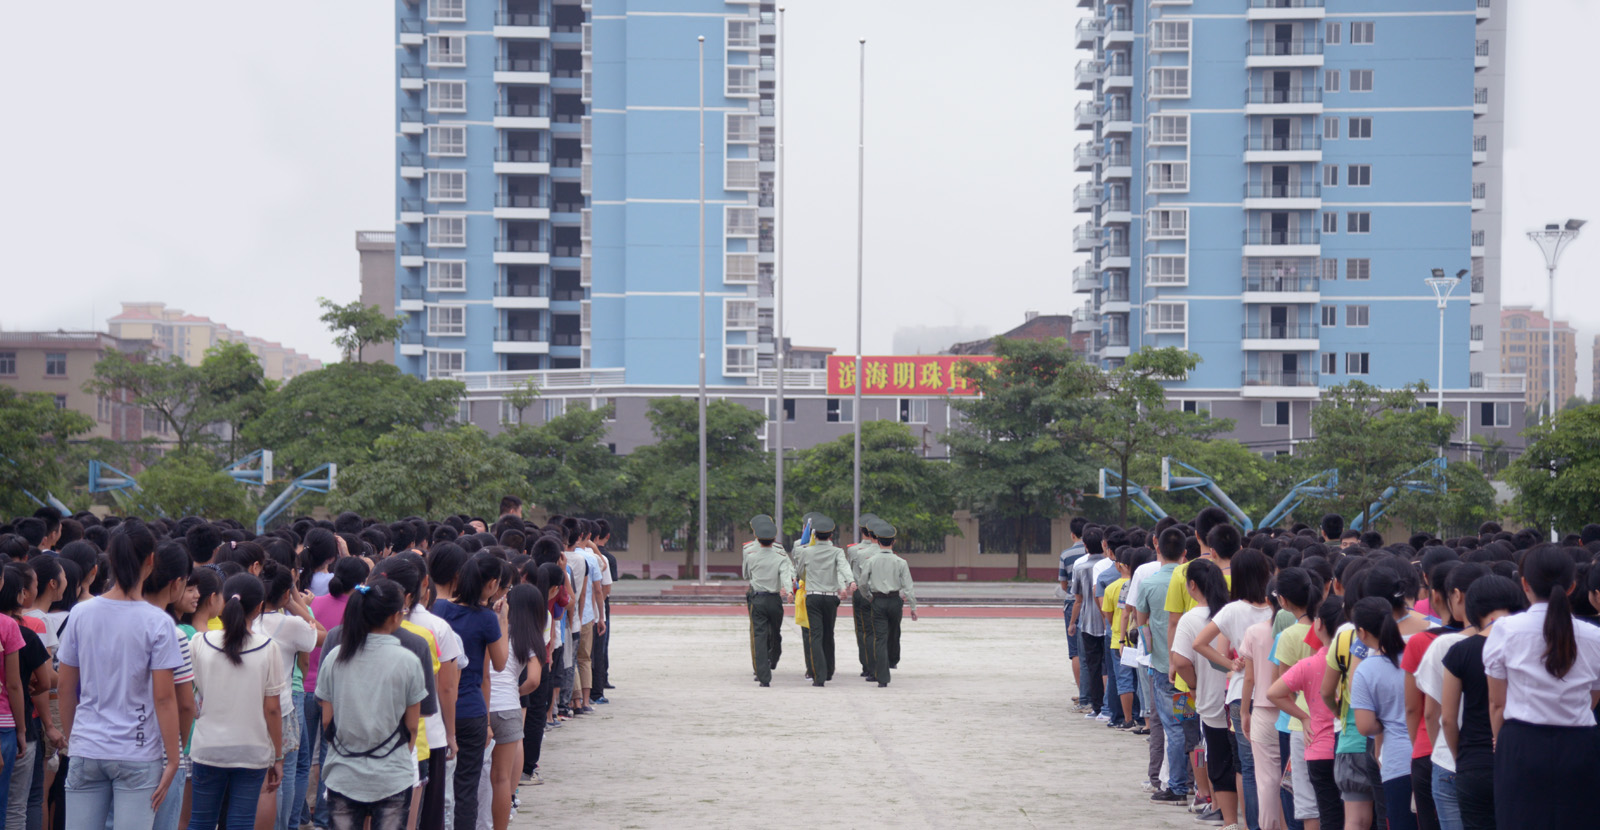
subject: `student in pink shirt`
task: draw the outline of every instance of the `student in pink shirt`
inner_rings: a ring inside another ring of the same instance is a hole
[[[1304,727],[1304,764],[1316,797],[1318,819],[1304,819],[1306,830],[1337,830],[1344,825],[1343,801],[1334,778],[1334,760],[1336,741],[1334,714],[1322,700],[1321,687],[1327,661],[1327,644],[1314,655],[1294,664],[1269,688],[1268,697],[1280,710],[1301,721]],[[1325,644],[1333,642],[1333,635],[1344,622],[1343,601],[1338,597],[1330,597],[1321,604],[1313,624],[1313,633]],[[1303,759],[1295,758],[1290,763],[1298,763]]]

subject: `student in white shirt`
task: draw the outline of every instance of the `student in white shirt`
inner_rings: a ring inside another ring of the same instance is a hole
[[[1185,573],[1186,588],[1198,604],[1183,615],[1175,630],[1171,654],[1171,667],[1194,693],[1195,707],[1207,745],[1206,772],[1211,784],[1213,803],[1221,812],[1224,825],[1236,825],[1238,819],[1236,774],[1239,772],[1228,735],[1229,721],[1226,704],[1227,672],[1199,654],[1195,647],[1201,632],[1229,601],[1228,586],[1220,568],[1208,560],[1193,560]]]

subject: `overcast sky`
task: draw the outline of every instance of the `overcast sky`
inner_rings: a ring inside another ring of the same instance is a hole
[[[315,307],[319,295],[347,302],[359,293],[354,231],[393,227],[393,24],[391,3],[279,0],[267,14],[260,5],[165,0],[156,15],[140,4],[87,0],[76,3],[10,4],[6,21],[14,32],[72,33],[72,37],[14,37],[0,56],[11,85],[0,153],[13,160],[0,213],[0,242],[13,254],[4,272],[0,326],[7,330],[101,327],[122,300],[159,300],[329,360],[338,358]],[[868,37],[866,351],[885,352],[899,326],[975,326],[999,333],[1022,321],[1025,310],[1069,314],[1080,302],[1070,291],[1073,184],[1071,107],[1085,94],[1072,89],[1071,27],[1082,12],[1071,0],[1008,0],[1004,19],[975,20],[972,3],[949,0],[788,0],[788,333],[796,343],[854,349],[857,38]],[[1505,303],[1546,304],[1542,259],[1521,233],[1551,218],[1587,217],[1597,224],[1563,259],[1557,309],[1579,325],[1579,392],[1591,392],[1590,346],[1600,321],[1600,169],[1591,158],[1600,120],[1574,78],[1600,24],[1600,4],[1587,0],[1519,0],[1495,6],[1494,14],[1511,12],[1510,85],[1506,158]]]

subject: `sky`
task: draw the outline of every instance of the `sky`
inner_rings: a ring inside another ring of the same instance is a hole
[[[258,5],[165,0],[158,16],[136,3],[86,1],[13,5],[6,20],[16,32],[73,32],[72,38],[15,38],[0,54],[0,69],[16,80],[8,94],[11,129],[0,131],[0,157],[13,158],[0,215],[0,242],[13,256],[0,279],[0,329],[102,328],[123,301],[162,301],[330,361],[339,356],[318,316],[317,298],[351,301],[359,292],[354,233],[393,227],[393,24],[391,3],[279,0],[266,15]],[[859,38],[866,38],[865,351],[888,352],[896,329],[923,326],[1002,332],[1022,322],[1025,312],[1070,313],[1082,302],[1070,292],[1070,229],[1082,219],[1070,210],[1071,151],[1084,134],[1072,130],[1071,108],[1088,93],[1073,90],[1071,28],[1083,11],[1071,0],[1008,0],[1005,17],[977,21],[971,3],[951,0],[787,0],[786,332],[796,344],[854,349]],[[1579,105],[1588,90],[1571,86],[1600,20],[1600,4],[1587,0],[1519,0],[1496,4],[1494,14],[1511,13],[1510,71],[1506,141],[1504,303],[1546,306],[1542,258],[1522,232],[1568,215],[1596,220],[1561,262],[1556,312],[1579,327],[1579,393],[1591,394],[1591,345],[1600,325],[1600,168],[1585,149],[1600,131],[1600,112]]]

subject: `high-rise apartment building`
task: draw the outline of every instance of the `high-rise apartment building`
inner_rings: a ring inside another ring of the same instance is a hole
[[[249,335],[204,316],[190,314],[161,302],[124,302],[119,313],[108,320],[108,331],[113,338],[140,349],[161,360],[175,355],[191,365],[198,365],[208,349],[223,342],[244,343],[259,360],[266,378],[277,381],[286,381],[300,374],[321,368],[321,361],[277,342]]]
[[[1310,406],[1326,387],[1358,379],[1387,389],[1422,380],[1436,388],[1441,347],[1448,407],[1462,416],[1481,402],[1521,396],[1520,381],[1477,366],[1498,295],[1498,193],[1499,120],[1489,115],[1504,76],[1491,65],[1504,25],[1489,29],[1491,0],[1078,0],[1093,11],[1076,26],[1075,44],[1093,55],[1077,64],[1075,86],[1094,95],[1075,110],[1075,167],[1093,178],[1072,193],[1073,208],[1087,218],[1072,234],[1073,249],[1089,256],[1072,274],[1073,289],[1087,296],[1072,325],[1093,335],[1090,355],[1109,368],[1141,347],[1182,346],[1201,355],[1204,363],[1172,389],[1172,397],[1262,430],[1241,437],[1286,450],[1305,433]],[[1424,281],[1434,269],[1467,274],[1446,306],[1442,347],[1435,298]]]
[[[393,314],[396,306],[395,298],[396,241],[394,231],[357,231],[356,246],[359,258],[360,302],[365,307],[375,306],[386,314]],[[369,363],[395,363],[396,344],[392,343],[370,344],[362,350],[362,361]]]
[[[1549,390],[1550,344],[1551,340],[1550,319],[1542,312],[1526,306],[1508,306],[1501,312],[1498,336],[1500,341],[1499,367],[1502,372],[1526,377],[1526,407],[1543,412]],[[1555,404],[1559,411],[1576,392],[1577,357],[1576,352],[1576,331],[1565,321],[1556,319],[1554,328]]]
[[[708,381],[716,386],[754,384],[759,368],[773,366],[771,309],[774,230],[775,5],[707,0],[407,0],[397,5],[397,306],[411,316],[396,351],[399,366],[421,376],[593,368],[623,371],[627,385],[686,385],[697,381],[699,153],[697,37],[705,37],[706,274],[708,297]]]

